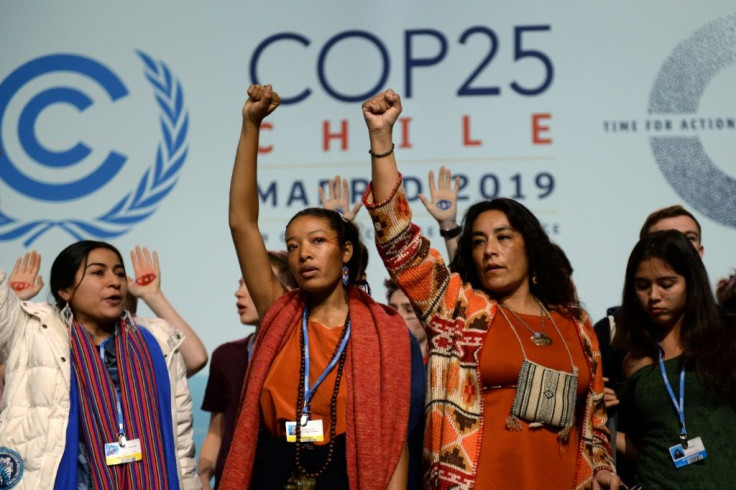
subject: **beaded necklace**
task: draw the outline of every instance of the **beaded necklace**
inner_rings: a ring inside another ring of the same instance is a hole
[[[334,449],[336,425],[336,404],[346,356],[347,349],[343,349],[338,362],[338,367],[330,407],[330,440],[328,444],[328,453],[324,464],[317,472],[308,472],[301,464],[301,450],[302,446],[301,435],[301,422],[303,414],[302,409],[304,402],[305,381],[310,374],[306,372],[305,339],[304,329],[300,335],[300,350],[301,354],[300,373],[296,411],[296,440],[295,463],[299,479],[315,480],[328,468],[332,460]],[[349,311],[343,328],[328,365],[333,361],[338,354],[341,345],[349,328]],[[309,313],[306,305],[304,317],[304,322],[308,322]]]

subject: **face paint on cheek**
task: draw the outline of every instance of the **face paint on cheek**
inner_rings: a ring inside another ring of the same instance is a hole
[[[149,284],[154,281],[157,277],[155,274],[151,273],[150,274],[146,274],[140,277],[136,278],[135,283],[138,285],[144,286]]]
[[[21,291],[31,287],[31,283],[19,281],[15,281],[10,283],[10,287],[15,291]]]

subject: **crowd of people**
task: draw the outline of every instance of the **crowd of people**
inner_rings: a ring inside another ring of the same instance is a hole
[[[267,250],[259,228],[258,153],[260,123],[281,104],[271,85],[249,87],[231,180],[229,224],[240,268],[237,307],[240,323],[256,327],[251,335],[222,345],[213,351],[202,409],[211,413],[207,434],[195,458],[192,405],[187,378],[204,368],[210,356],[196,333],[163,294],[158,254],[137,246],[130,254],[133,276],[128,276],[121,253],[108,242],[79,241],[59,252],[48,276],[53,304],[30,302],[43,288],[39,253],[27,252],[8,273],[0,269],[0,488],[41,489],[219,489],[592,488],[725,488],[736,479],[733,421],[736,417],[736,277],[723,278],[713,291],[703,263],[702,231],[696,217],[680,206],[665,207],[648,216],[626,266],[621,302],[594,326],[577,293],[571,264],[561,247],[552,242],[534,214],[516,199],[497,198],[472,204],[458,223],[458,181],[446,166],[428,175],[430,196],[419,196],[443,237],[447,262],[414,222],[395,156],[392,129],[402,110],[400,96],[388,89],[361,106],[369,136],[371,181],[360,203],[351,205],[346,181],[337,176],[320,195],[323,207],[302,209],[286,223],[284,251]],[[371,296],[365,276],[368,252],[354,219],[363,205],[370,215],[377,249],[387,271],[385,305]],[[156,317],[137,317],[136,300],[141,299]]]

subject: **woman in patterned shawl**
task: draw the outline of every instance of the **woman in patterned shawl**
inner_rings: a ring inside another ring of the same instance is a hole
[[[389,89],[363,104],[363,114],[369,130],[373,180],[362,199],[373,219],[377,246],[391,277],[410,299],[429,336],[428,391],[425,438],[425,488],[575,488],[618,488],[620,481],[613,470],[605,414],[599,352],[589,318],[579,306],[564,255],[550,241],[537,219],[520,202],[501,198],[475,204],[467,212],[454,261],[450,270],[414,224],[393,153],[392,128],[402,109],[399,95]]]

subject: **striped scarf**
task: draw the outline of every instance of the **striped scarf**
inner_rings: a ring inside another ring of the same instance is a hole
[[[75,321],[70,329],[71,343],[71,357],[79,392],[80,433],[86,446],[91,476],[95,489],[107,490],[140,489],[164,490],[172,488],[166,462],[165,444],[162,434],[162,415],[158,403],[158,385],[154,371],[153,361],[144,337],[135,325],[121,320],[114,339],[121,394],[120,398],[126,439],[140,439],[143,456],[142,461],[110,466],[105,461],[105,443],[118,442],[117,403],[115,386],[90,335]]]

